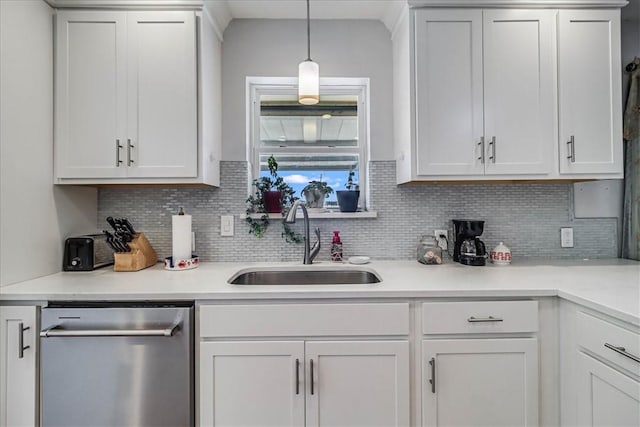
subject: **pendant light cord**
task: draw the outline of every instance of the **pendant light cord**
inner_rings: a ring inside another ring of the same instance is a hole
[[[307,6],[307,50],[308,54],[307,57],[307,61],[311,61],[310,52],[310,0],[306,0]]]

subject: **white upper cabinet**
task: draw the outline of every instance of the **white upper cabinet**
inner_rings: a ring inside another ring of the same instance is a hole
[[[459,7],[445,7],[442,1],[412,1],[409,5],[430,7],[409,9],[392,34],[394,57],[394,131],[398,184],[413,181],[606,179],[622,177],[620,29],[618,4],[602,4],[609,9],[580,10],[579,1],[571,5],[576,9],[563,10],[552,9],[554,3],[521,2],[513,9],[503,8],[477,9],[466,6],[482,6],[483,2],[460,1],[450,3]]]
[[[197,173],[197,126],[196,35],[194,14],[187,12],[132,12],[127,15],[128,55],[128,96],[127,101],[128,121],[126,158],[130,169],[128,175],[136,177],[195,177]]]
[[[214,86],[215,70],[203,69],[204,65],[214,68],[208,58],[198,58],[198,34],[202,44],[211,44],[202,38],[208,33],[206,14],[202,19],[202,25],[196,25],[196,14],[192,11],[58,11],[56,30],[55,125],[55,140],[56,184],[167,183],[199,183],[218,185],[219,139],[211,133],[211,127],[198,122],[198,113],[203,114],[204,121],[214,120],[199,110],[199,106],[216,104],[209,99],[219,95],[220,89]],[[206,55],[218,55],[220,50],[211,49]]]
[[[481,10],[417,10],[415,15],[416,107],[416,162],[418,175],[455,175],[484,174],[484,166],[480,160],[482,156],[481,140],[484,134],[483,123],[482,14]]]
[[[460,10],[419,10],[415,11],[416,91],[416,153],[417,175],[469,175],[548,174],[551,170],[554,137],[553,46],[553,12],[545,10],[491,10],[464,9]]]
[[[105,178],[126,176],[126,170],[122,164],[124,157],[122,146],[126,132],[126,77],[126,14],[122,12],[84,12],[64,13],[60,12],[57,16],[56,34],[55,113],[55,154],[57,178]]]
[[[589,174],[593,173],[612,174],[622,178],[623,166],[621,87],[620,20],[619,10],[562,10],[559,15],[558,43],[559,59],[559,77],[560,174]]]
[[[548,10],[485,10],[483,15],[484,121],[485,150],[483,159],[486,173],[495,175],[541,174],[545,176],[552,171],[553,148],[556,142],[554,75],[555,64],[554,41],[554,26],[555,12]]]

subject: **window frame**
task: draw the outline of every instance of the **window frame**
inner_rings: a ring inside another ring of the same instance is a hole
[[[338,153],[357,154],[359,159],[358,170],[358,183],[360,191],[360,201],[359,208],[365,211],[369,210],[368,183],[370,150],[369,125],[370,121],[369,110],[369,78],[320,78],[320,96],[327,95],[352,95],[357,97],[358,137],[358,147],[270,147],[268,153],[265,151],[261,154],[272,154],[278,159],[278,153],[302,153],[333,154]],[[246,84],[246,127],[246,157],[248,161],[248,194],[252,193],[252,181],[260,176],[260,99],[261,95],[297,94],[297,85],[298,79],[293,77],[246,77]],[[334,189],[334,191],[345,190],[345,188]]]

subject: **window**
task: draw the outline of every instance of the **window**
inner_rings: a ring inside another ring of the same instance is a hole
[[[335,190],[325,202],[325,208],[337,209],[336,190],[344,190],[349,171],[354,170],[354,181],[361,187],[360,208],[366,208],[368,137],[367,108],[368,79],[341,78],[321,79],[320,103],[312,106],[297,103],[297,79],[283,78],[247,78],[248,87],[251,98],[249,120],[250,126],[248,150],[252,177],[268,176],[267,159],[271,154],[277,159],[279,167],[278,172],[295,191],[297,197],[303,198],[300,191],[312,180],[322,180]]]

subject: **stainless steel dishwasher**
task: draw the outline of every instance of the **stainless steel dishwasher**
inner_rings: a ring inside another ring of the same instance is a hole
[[[52,303],[41,311],[41,426],[194,426],[193,303]]]

